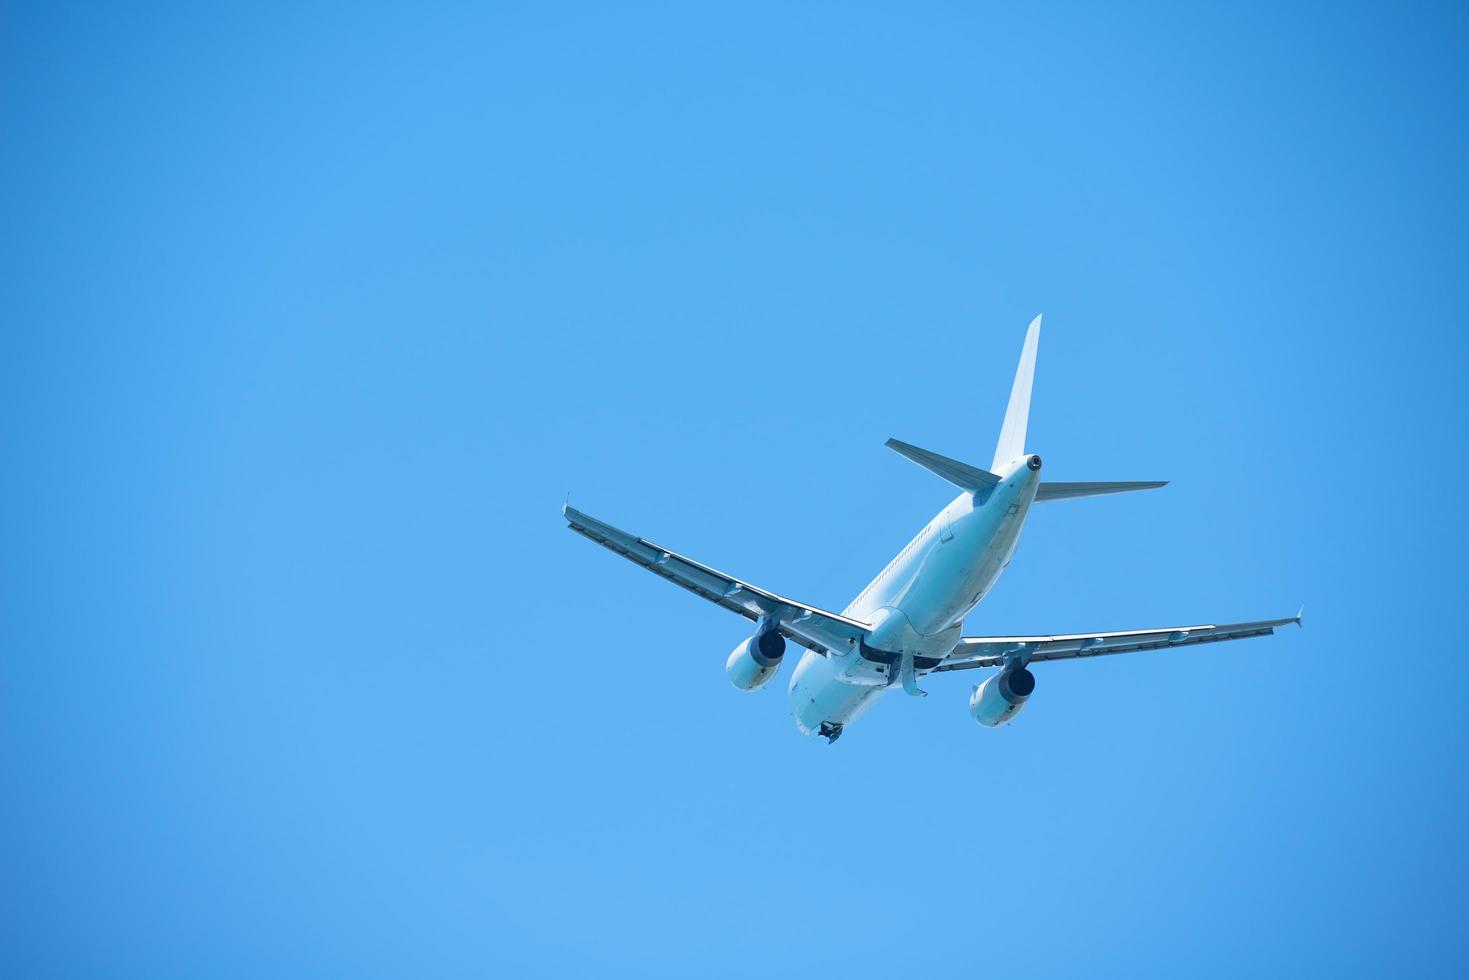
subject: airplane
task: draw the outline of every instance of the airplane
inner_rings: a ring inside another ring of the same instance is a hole
[[[749,692],[764,688],[778,673],[789,640],[805,648],[789,682],[789,703],[798,731],[834,741],[885,692],[898,685],[910,696],[926,696],[917,683],[926,674],[975,669],[998,669],[982,683],[972,686],[968,711],[977,723],[992,728],[1012,721],[1036,690],[1031,664],[1101,655],[1174,648],[1268,635],[1288,624],[1300,625],[1302,616],[1222,625],[1209,624],[1119,631],[1005,636],[962,636],[963,619],[982,601],[1010,563],[1032,504],[1159,488],[1167,482],[1048,482],[1040,479],[1041,457],[1024,449],[1041,320],[1037,315],[1028,328],[991,467],[982,469],[892,438],[886,446],[961,490],[839,614],[783,596],[727,574],[563,505],[569,528],[697,595],[756,622],[754,633],[735,648],[726,661],[726,675],[735,688]]]

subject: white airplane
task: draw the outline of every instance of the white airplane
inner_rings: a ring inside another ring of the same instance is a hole
[[[728,678],[737,689],[755,692],[779,672],[788,638],[806,649],[792,675],[788,694],[796,725],[803,734],[825,736],[831,743],[883,693],[898,683],[908,695],[923,696],[917,680],[927,673],[998,667],[998,671],[972,689],[968,710],[979,724],[992,727],[1012,720],[1036,689],[1030,663],[1186,646],[1267,635],[1301,617],[1222,625],[1213,624],[1059,635],[961,636],[964,617],[982,601],[1010,562],[1032,503],[1156,488],[1166,482],[1061,483],[1040,481],[1041,459],[1024,448],[1041,316],[1030,323],[994,457],[987,471],[890,438],[885,445],[960,488],[960,494],[933,518],[840,614],[790,599],[726,574],[565,506],[563,511],[571,529],[692,592],[757,622],[754,634],[735,648],[725,663]]]

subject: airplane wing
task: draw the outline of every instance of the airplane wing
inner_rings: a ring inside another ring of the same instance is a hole
[[[563,512],[571,529],[660,576],[712,602],[752,620],[767,616],[778,617],[780,634],[820,654],[839,653],[861,641],[871,631],[868,624],[784,597],[733,577],[619,529],[565,505]]]
[[[1301,616],[1291,618],[1221,625],[1202,625],[1126,631],[1057,635],[974,637],[963,637],[942,664],[934,668],[935,672],[996,667],[1002,666],[1007,656],[1017,654],[1031,663],[1147,650],[1164,649],[1270,635],[1278,628],[1290,624],[1300,624]]]

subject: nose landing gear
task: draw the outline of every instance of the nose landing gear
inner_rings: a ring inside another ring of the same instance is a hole
[[[842,724],[833,724],[829,722],[822,722],[819,727],[818,731],[818,735],[827,738],[829,744],[834,743],[841,735],[843,728]]]

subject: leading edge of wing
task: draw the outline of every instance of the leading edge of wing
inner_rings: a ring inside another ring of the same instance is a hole
[[[779,617],[781,632],[794,641],[825,655],[834,646],[852,643],[867,635],[871,627],[867,624],[775,593],[739,579],[608,524],[565,504],[562,511],[571,529],[643,567],[714,603],[752,620],[767,616]]]
[[[1053,635],[975,637],[963,637],[944,663],[936,667],[935,671],[989,668],[1002,666],[1008,655],[1023,655],[1030,663],[1169,648],[1271,635],[1279,627],[1302,622],[1299,612],[1296,617],[1222,625],[1209,624],[1136,630]]]

